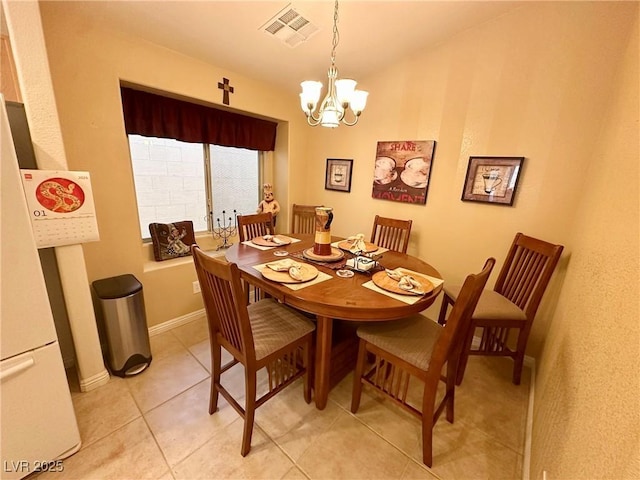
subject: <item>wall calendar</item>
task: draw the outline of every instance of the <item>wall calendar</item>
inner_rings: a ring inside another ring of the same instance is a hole
[[[42,248],[84,243],[99,240],[99,235],[89,173],[76,171],[54,171],[21,169],[21,178],[37,247]]]

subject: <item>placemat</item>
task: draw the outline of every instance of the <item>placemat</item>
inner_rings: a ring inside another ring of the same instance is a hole
[[[362,284],[362,286],[369,289],[411,305],[412,305],[422,298],[422,296],[411,296],[398,294],[387,291],[381,288],[374,284],[372,280]],[[444,280],[437,278],[418,272],[413,272],[428,278],[431,282],[435,288],[444,283]]]
[[[240,243],[260,250],[270,250],[276,248],[280,248],[285,247],[288,245],[270,246],[262,246],[254,244],[251,240],[247,240]],[[290,237],[287,237],[291,239],[291,244],[296,243],[301,241],[302,240]],[[287,236],[282,235],[282,237],[286,237]]]
[[[310,281],[302,283],[291,284],[287,283],[283,283],[281,284],[292,290],[298,290],[321,282],[333,278],[332,276],[327,274],[323,272],[319,272],[317,277]],[[265,265],[270,262],[265,263],[252,266],[252,268],[256,269],[261,273],[264,268],[270,268]]]

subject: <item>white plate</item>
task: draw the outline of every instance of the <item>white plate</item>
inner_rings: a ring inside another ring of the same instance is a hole
[[[349,278],[354,276],[354,272],[350,270],[337,270],[336,273],[337,276],[343,278]]]

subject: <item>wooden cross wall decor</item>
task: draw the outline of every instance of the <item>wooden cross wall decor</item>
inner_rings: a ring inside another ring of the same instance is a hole
[[[229,81],[229,79],[225,78],[223,78],[223,82],[218,82],[218,88],[223,90],[223,104],[228,105],[230,104],[230,99],[229,95],[230,93],[234,93],[234,87],[230,86]]]

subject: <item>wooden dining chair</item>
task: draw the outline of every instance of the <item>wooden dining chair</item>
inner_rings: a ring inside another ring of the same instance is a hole
[[[266,213],[244,215],[238,215],[237,217],[238,233],[240,242],[247,241],[257,237],[269,234],[275,235],[275,231],[272,212],[268,212]]]
[[[465,281],[446,325],[442,326],[430,319],[417,315],[401,320],[366,324],[358,328],[359,346],[352,395],[351,412],[356,413],[359,407],[363,384],[372,387],[405,410],[422,420],[423,463],[431,468],[433,462],[432,437],[433,428],[441,413],[446,410],[447,421],[454,423],[454,402],[456,374],[460,353],[473,311],[495,263],[495,259],[489,257],[480,273],[469,275]],[[408,401],[409,382],[414,378],[424,383],[420,409]],[[446,384],[444,394],[436,407],[438,386],[441,379]],[[375,357],[372,363],[365,372],[366,358],[370,354]],[[441,374],[446,363],[446,375]]]
[[[514,359],[512,382],[516,385],[520,384],[524,358],[527,342],[538,307],[563,250],[563,246],[554,244],[517,233],[510,248],[493,290],[484,290],[473,315],[461,357],[457,381],[458,386],[462,381],[469,355],[508,356]],[[439,324],[445,324],[448,305],[452,304],[458,296],[459,286],[445,284],[443,300],[438,320]],[[472,347],[475,328],[483,328],[480,344],[477,348]],[[508,344],[509,334],[512,329],[517,330],[518,334],[515,348],[510,348]]]
[[[385,248],[403,253],[406,253],[407,251],[412,224],[412,220],[401,220],[383,217],[376,215],[374,221],[371,237],[371,242],[379,247]]]
[[[301,313],[272,299],[261,300],[248,306],[242,301],[244,294],[237,264],[220,261],[204,253],[196,244],[191,249],[205,307],[208,322],[212,365],[209,413],[213,414],[217,409],[219,392],[244,420],[244,430],[241,451],[242,456],[246,456],[250,451],[255,412],[258,407],[299,378],[304,377],[304,399],[309,404],[311,400],[311,382],[310,378],[312,338],[315,325]],[[221,383],[221,375],[237,363],[243,364],[245,377],[245,408],[241,406]],[[257,398],[257,372],[266,367],[268,378],[268,391]],[[233,356],[234,360],[224,366],[221,365],[221,346]]]
[[[315,233],[315,212],[316,206],[310,205],[303,205],[293,204],[292,209],[291,226],[290,233],[295,234],[311,234]]]
[[[251,240],[254,238],[268,234],[275,235],[275,227],[273,215],[270,211],[265,213],[242,215],[237,215],[238,234],[240,242]],[[263,291],[256,287],[243,282],[245,293],[245,299],[247,303],[261,299],[267,296]]]

